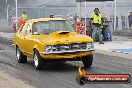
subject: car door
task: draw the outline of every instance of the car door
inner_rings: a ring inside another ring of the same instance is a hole
[[[20,30],[20,34],[18,42],[20,50],[25,53],[26,52],[25,49],[26,48],[25,45],[25,36],[27,31],[28,23],[26,23],[23,27],[21,31]]]
[[[30,57],[32,54],[34,43],[34,41],[32,37],[32,23],[28,23],[28,24],[25,36],[25,40],[24,43],[26,44],[24,44],[26,48],[25,49],[26,52]]]

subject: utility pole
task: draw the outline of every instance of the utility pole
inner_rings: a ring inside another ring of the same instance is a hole
[[[16,31],[18,28],[18,8],[17,10],[18,6],[17,8],[18,4],[17,6],[18,2],[19,1],[15,0],[16,6]]]
[[[87,29],[86,31],[87,27],[87,1],[85,0],[85,35],[86,33]]]
[[[9,9],[8,1],[6,0],[6,7],[7,5],[6,9],[7,7],[6,11],[7,9],[6,13],[7,11],[6,18],[8,23],[9,16],[9,12],[8,7]]]
[[[45,6],[46,12],[46,17],[48,17],[47,14],[47,6],[48,0],[46,0],[45,3],[46,8]]]
[[[114,2],[114,9],[115,7],[114,12],[114,30],[116,30],[117,18],[117,5],[116,0]]]

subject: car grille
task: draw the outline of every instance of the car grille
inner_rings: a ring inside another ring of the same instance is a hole
[[[53,45],[54,49],[53,47],[53,51],[64,51],[73,50],[86,49],[87,43],[74,43],[70,44],[63,44]]]

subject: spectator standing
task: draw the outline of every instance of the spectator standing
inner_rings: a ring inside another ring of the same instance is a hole
[[[27,14],[25,10],[24,10],[21,16],[21,20],[27,20]]]
[[[131,31],[132,23],[132,13],[131,11],[129,16],[128,16],[129,28]]]
[[[95,9],[92,15],[92,19],[93,29],[92,37],[95,42],[95,39],[96,41],[95,36],[98,31],[99,37],[99,41],[100,43],[98,44],[104,44],[103,40],[102,40],[101,27],[102,22],[101,17],[101,16],[100,12],[98,8],[95,8]]]
[[[121,16],[121,17],[122,29],[125,29],[126,27],[126,17],[125,16]]]
[[[118,21],[119,23],[118,19],[119,19],[117,15],[116,17],[116,31],[118,28]]]

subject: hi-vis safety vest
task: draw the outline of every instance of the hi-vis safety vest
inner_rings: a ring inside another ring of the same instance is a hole
[[[26,14],[22,14],[21,17],[22,20],[27,20],[27,15]]]
[[[97,15],[94,13],[92,14],[93,22],[94,23],[102,24],[101,23],[101,14]]]

